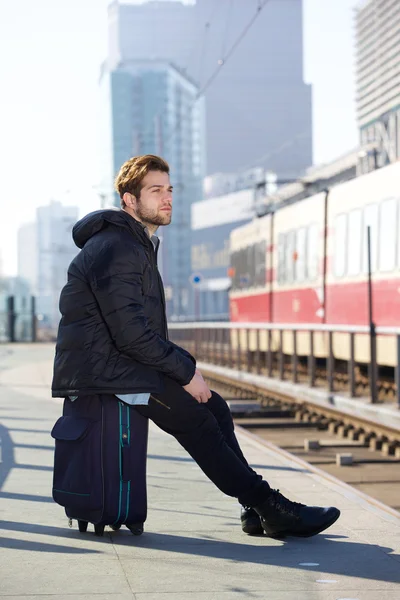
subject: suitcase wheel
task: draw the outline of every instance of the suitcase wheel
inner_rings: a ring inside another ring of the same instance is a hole
[[[111,524],[110,527],[113,531],[116,531],[120,530],[121,526],[121,524]]]
[[[94,527],[95,531],[95,535],[98,536],[102,537],[104,533],[105,527],[105,525],[97,524]]]
[[[126,524],[126,527],[130,530],[132,534],[137,536],[142,535],[144,530],[144,526],[143,523],[133,523],[129,524]]]
[[[78,524],[79,532],[83,533],[87,531],[88,525],[88,521],[78,520]]]

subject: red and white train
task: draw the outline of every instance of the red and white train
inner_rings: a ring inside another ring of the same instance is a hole
[[[377,326],[400,327],[400,161],[393,164],[333,187],[328,191],[320,193],[278,210],[233,231],[230,238],[232,287],[230,293],[230,316],[232,322],[256,322],[316,324],[368,325],[368,276],[367,227],[370,227],[371,243],[373,318]],[[396,360],[394,338],[387,336],[378,339],[378,364],[394,366]],[[347,360],[349,353],[348,338],[343,334],[335,334],[334,351],[337,358]],[[369,362],[368,340],[366,336],[358,336],[356,340],[356,361]],[[319,338],[317,355],[326,356],[327,342],[322,333]],[[299,353],[307,355],[307,338],[305,334],[300,341]],[[286,337],[285,352],[290,353],[290,336]]]

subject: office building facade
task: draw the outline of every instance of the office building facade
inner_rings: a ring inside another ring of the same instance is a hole
[[[52,201],[48,206],[39,207],[36,212],[37,260],[37,311],[39,318],[39,326],[56,333],[60,319],[59,306],[59,299],[60,293],[67,281],[67,271],[71,262],[79,251],[72,240],[72,229],[78,218],[78,207],[70,206],[64,206],[60,203]]]
[[[299,176],[312,162],[312,149],[311,86],[304,84],[303,76],[302,0],[269,0],[247,33],[205,93],[206,107],[207,173],[234,172],[260,165],[276,172],[279,178]],[[139,5],[114,2],[109,6],[109,68],[114,68],[122,61],[146,58],[170,60],[188,73],[201,87],[213,73],[229,49],[256,13],[257,2],[242,0],[232,3],[213,0],[198,0],[192,6],[176,1],[166,2],[152,1]]]
[[[143,154],[155,154],[163,156],[171,166],[171,182],[174,187],[173,218],[171,225],[158,231],[161,241],[159,256],[159,267],[162,274],[166,290],[167,312],[169,316],[189,314],[188,280],[190,275],[190,226],[191,204],[201,198],[202,182],[205,173],[204,138],[204,99],[197,100],[198,87],[174,65],[162,61],[150,60],[120,62],[117,67],[110,70],[105,65],[101,78],[101,90],[108,117],[108,130],[113,133],[105,138],[104,153],[104,171],[109,179],[109,184],[103,183],[103,189],[108,189],[109,204],[120,205],[120,200],[117,194],[111,191],[112,181],[122,164],[133,156]]]
[[[400,2],[396,0],[363,0],[357,7],[355,15],[356,37],[357,114],[360,131],[360,140],[365,152],[364,172],[394,162],[400,158]]]

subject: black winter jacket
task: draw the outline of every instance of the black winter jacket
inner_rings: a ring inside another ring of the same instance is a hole
[[[61,293],[60,300],[61,319],[58,332],[52,387],[52,397],[92,394],[118,394],[148,392],[163,392],[163,373],[183,386],[189,383],[195,372],[196,361],[188,352],[172,343],[168,338],[163,285],[157,267],[157,253],[142,224],[125,212],[110,209],[93,212],[82,219],[74,226],[73,237],[76,244],[81,250],[72,262],[68,271],[68,281]]]

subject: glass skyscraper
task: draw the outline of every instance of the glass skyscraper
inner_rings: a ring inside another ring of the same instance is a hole
[[[190,219],[192,203],[201,199],[203,178],[205,174],[205,124],[203,99],[197,99],[198,87],[172,63],[155,60],[131,60],[122,62],[115,68],[109,69],[105,66],[101,73],[102,115],[102,169],[101,192],[104,198],[104,205],[120,205],[120,199],[113,189],[113,180],[121,165],[132,156],[143,154],[157,154],[166,159],[171,166],[171,182],[174,187],[173,218],[171,225],[158,231],[162,241],[159,256],[160,268],[166,289],[167,312],[170,317],[190,314],[188,288],[191,269],[190,262]]]
[[[300,176],[312,163],[312,107],[311,86],[303,82],[303,0],[269,0],[243,38],[241,38],[245,27],[257,13],[258,0],[198,0],[189,4],[177,0],[163,1],[152,0],[139,4],[115,0],[110,4],[108,13],[109,27],[108,64],[111,69],[122,61],[146,57],[167,60],[184,69],[200,86],[204,86],[237,40],[241,40],[214,80],[205,90],[206,108],[207,174],[240,172],[248,168],[261,166],[276,173],[280,179]]]

